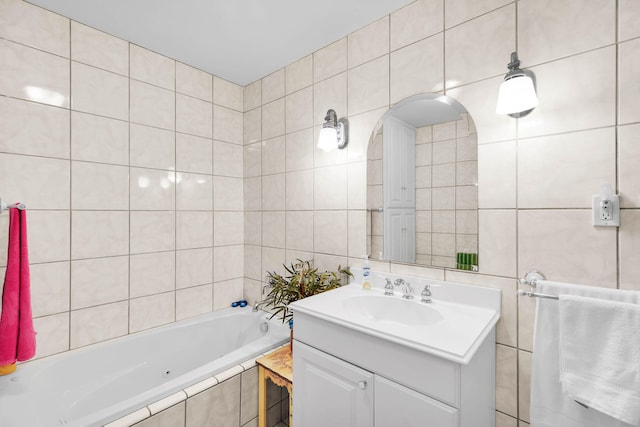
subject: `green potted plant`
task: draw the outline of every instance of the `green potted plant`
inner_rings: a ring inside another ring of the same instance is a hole
[[[293,320],[293,313],[289,307],[289,303],[317,294],[340,287],[348,276],[353,277],[348,267],[343,268],[339,265],[337,271],[318,272],[318,268],[314,268],[311,261],[305,261],[298,259],[296,263],[289,266],[283,264],[286,272],[284,276],[275,272],[267,272],[267,285],[268,293],[265,299],[265,305],[271,307],[272,311],[271,318],[279,315],[284,323],[288,321],[291,329]]]

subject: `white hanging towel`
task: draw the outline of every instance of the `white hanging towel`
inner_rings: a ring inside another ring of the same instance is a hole
[[[573,399],[586,405],[590,408],[632,425],[640,424],[640,305],[635,304],[569,295],[560,295],[559,306],[560,380],[563,392]]]
[[[592,408],[587,409],[563,392],[560,380],[559,301],[547,299],[538,299],[536,317],[531,379],[530,420],[530,427],[640,427],[640,424],[629,424]],[[640,303],[640,292],[616,290],[544,281],[537,284],[536,292],[555,295],[572,295],[638,304]],[[585,327],[585,333],[590,332]],[[600,346],[596,343],[596,349]]]

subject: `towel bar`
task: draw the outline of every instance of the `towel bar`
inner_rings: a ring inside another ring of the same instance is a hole
[[[531,270],[526,274],[524,278],[519,280],[521,284],[526,285],[524,284],[531,286],[531,291],[518,290],[517,293],[518,296],[523,296],[539,298],[544,298],[549,299],[558,300],[559,296],[553,295],[534,292],[538,280],[546,280],[545,276],[540,272],[536,270]]]
[[[557,300],[559,299],[559,297],[554,295],[538,293],[530,291],[517,290],[517,295],[520,296],[526,296],[530,297],[543,298]]]
[[[4,212],[4,211],[9,209],[16,208],[20,210],[25,210],[27,206],[23,203],[7,204],[5,201],[4,203],[0,197],[0,213]]]

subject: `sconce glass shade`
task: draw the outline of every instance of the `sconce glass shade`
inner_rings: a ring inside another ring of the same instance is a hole
[[[348,127],[349,129],[348,119],[342,118],[338,120],[336,112],[332,109],[329,109],[325,117],[325,121],[319,135],[318,146],[321,150],[328,152],[336,148],[343,149],[347,146],[349,137],[348,136]]]
[[[323,127],[320,132],[318,143],[318,148],[326,152],[332,151],[333,149],[337,148],[338,144],[337,137],[337,129],[334,127]]]
[[[504,114],[508,115],[521,113],[533,109],[538,105],[538,101],[533,82],[530,76],[523,74],[517,74],[505,80],[500,86],[496,111],[497,114]]]

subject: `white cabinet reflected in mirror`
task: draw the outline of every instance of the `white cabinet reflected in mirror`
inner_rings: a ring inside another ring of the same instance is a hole
[[[367,183],[367,250],[372,259],[430,266],[476,270],[478,262],[477,163],[477,134],[472,118],[464,107],[451,97],[434,94],[420,94],[405,99],[394,106],[384,115],[373,130],[368,146]]]

